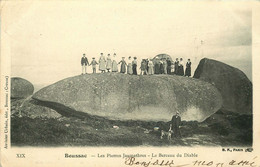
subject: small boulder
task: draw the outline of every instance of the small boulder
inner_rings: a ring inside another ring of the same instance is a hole
[[[11,77],[11,98],[14,99],[27,98],[27,97],[32,95],[34,91],[34,87],[33,84],[26,80],[22,78],[17,77],[13,77],[12,79]]]

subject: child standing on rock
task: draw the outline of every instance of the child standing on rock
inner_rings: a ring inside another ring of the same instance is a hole
[[[98,64],[96,60],[94,59],[96,58],[92,58],[92,62],[90,64],[91,66],[92,64],[93,74],[96,73],[96,65]]]

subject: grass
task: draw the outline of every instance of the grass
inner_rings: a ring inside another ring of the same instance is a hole
[[[169,122],[156,122],[134,121],[127,121],[111,120],[100,117],[90,116],[83,119],[71,117],[49,118],[41,118],[19,117],[14,113],[11,119],[11,142],[13,146],[138,146],[142,145],[161,146],[194,146],[198,145],[207,146],[252,146],[252,116],[240,115],[232,113],[232,115],[224,114],[227,112],[218,112],[202,123],[199,123],[195,121],[184,122],[183,120],[181,129],[182,135],[182,139],[177,139],[173,138],[170,142],[166,139],[160,139],[160,131],[154,131],[153,128],[157,126],[164,130],[168,130]],[[114,125],[118,126],[118,129],[113,128]],[[150,133],[143,133],[149,129]]]

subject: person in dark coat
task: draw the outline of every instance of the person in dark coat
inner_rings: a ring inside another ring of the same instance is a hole
[[[146,59],[146,73],[143,75],[148,75],[149,65],[148,67],[149,59]]]
[[[85,55],[85,53],[84,53],[82,58],[81,59],[82,73],[82,74],[86,74],[87,72],[87,65],[89,65],[89,63],[87,57]]]
[[[164,73],[164,69],[163,62],[164,61],[160,60],[160,74],[163,74]]]
[[[186,76],[190,77],[191,75],[191,63],[189,58],[187,64],[186,62],[185,76]]]
[[[182,137],[181,136],[180,128],[181,124],[181,118],[179,113],[177,110],[176,115],[173,116],[171,122],[173,132],[173,136],[177,137],[178,138]]]
[[[178,72],[179,62],[177,57],[176,60],[174,63],[174,74],[177,75],[178,75]]]
[[[127,65],[124,59],[126,58],[124,57],[122,57],[122,59],[118,64],[122,63],[121,64],[120,73],[125,73],[126,71],[126,65]]]
[[[134,61],[133,59],[132,63],[133,75],[137,75],[137,59],[136,61],[137,57],[134,57]]]
[[[167,74],[171,74],[171,67],[172,63],[169,57],[167,59]]]
[[[157,58],[156,56],[154,65],[155,71],[154,69],[154,74],[160,74],[160,61],[158,57]]]

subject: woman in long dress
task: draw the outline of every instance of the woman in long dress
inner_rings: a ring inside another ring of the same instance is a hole
[[[163,74],[167,74],[167,63],[166,58],[163,58],[162,63],[163,61]]]
[[[148,68],[149,66],[148,71],[149,76],[150,75],[153,75],[154,73],[154,65],[152,60],[150,59],[148,63]]]
[[[178,74],[179,62],[177,57],[176,60],[174,63],[174,74],[176,75],[180,75]]]
[[[109,73],[110,71],[110,70],[112,67],[112,61],[109,53],[107,59],[106,64],[106,68],[108,71]]]
[[[118,72],[118,68],[116,60],[116,54],[115,52],[113,56],[112,67],[112,72]]]
[[[184,76],[184,66],[183,68],[184,64],[182,58],[180,58],[179,66],[178,69],[178,73],[180,76]]]
[[[172,63],[169,57],[168,57],[166,61],[167,61],[167,74],[170,75],[171,73],[171,67]]]
[[[104,55],[103,57],[103,53],[102,52],[99,60],[99,71],[100,69],[101,73],[105,73],[106,67],[106,61]]]
[[[133,73],[132,66],[131,55],[128,59],[127,71],[127,75],[128,74],[132,75]]]
[[[146,60],[144,59],[142,59],[141,65],[140,70],[141,68],[141,72],[140,75],[146,75],[147,73]]]
[[[127,65],[124,59],[126,58],[124,57],[122,57],[122,59],[118,64],[122,63],[121,64],[120,73],[125,73],[126,71],[126,65]]]
[[[164,61],[160,60],[160,74],[163,74],[164,72],[163,62]]]
[[[185,76],[186,76],[190,77],[191,75],[191,63],[189,58],[187,64],[186,62]]]

